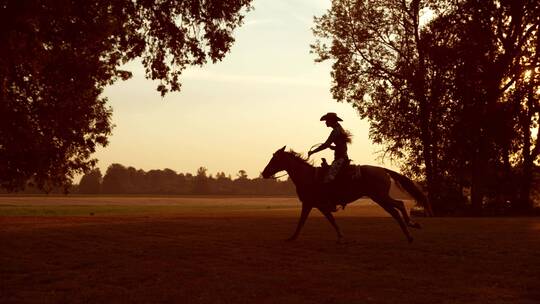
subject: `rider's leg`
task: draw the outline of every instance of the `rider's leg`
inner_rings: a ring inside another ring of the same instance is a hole
[[[335,159],[330,166],[329,170],[324,179],[323,183],[329,184],[335,180],[338,173],[343,163],[343,159]]]
[[[327,174],[324,178],[322,186],[322,197],[323,205],[327,206],[333,212],[337,211],[336,206],[337,201],[336,200],[338,193],[337,189],[339,185],[336,182],[336,177],[343,164],[344,160],[341,159],[334,160],[329,169]]]

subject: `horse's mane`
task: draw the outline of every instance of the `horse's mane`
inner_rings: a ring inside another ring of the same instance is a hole
[[[309,160],[300,153],[296,152],[292,149],[287,152],[290,155],[294,158],[307,164],[311,166],[315,166],[314,165],[312,160]]]

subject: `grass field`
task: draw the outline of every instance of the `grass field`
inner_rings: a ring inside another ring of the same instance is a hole
[[[366,201],[360,201],[335,215],[346,237],[346,243],[337,245],[332,227],[315,211],[309,219],[300,238],[295,242],[283,242],[294,230],[299,212],[298,201],[293,198],[256,198],[78,197],[0,197],[0,303],[312,303],[540,303],[540,218],[417,218],[425,229],[412,231],[416,241],[409,246],[402,235],[397,224],[376,206]]]

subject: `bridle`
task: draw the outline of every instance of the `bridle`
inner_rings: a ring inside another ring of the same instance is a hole
[[[276,177],[277,176],[272,176],[269,178],[275,179],[276,179],[276,180],[280,178],[288,175],[288,174],[286,171],[285,173],[281,175]],[[319,146],[323,144],[324,143],[319,143],[312,145],[308,151],[312,151],[314,148]],[[308,157],[307,160],[309,160],[310,156],[308,153]]]
[[[278,179],[287,175],[289,174],[286,172],[285,173],[281,175],[276,177],[277,176],[271,176],[270,178],[274,179]]]

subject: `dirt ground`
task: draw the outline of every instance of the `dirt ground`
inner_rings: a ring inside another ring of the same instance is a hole
[[[0,201],[0,210],[4,210],[0,219],[0,303],[540,303],[540,218],[418,218],[424,229],[412,231],[416,241],[409,246],[396,223],[375,206],[364,201],[335,215],[346,237],[345,243],[337,245],[332,227],[316,212],[310,217],[300,238],[295,242],[284,241],[293,231],[300,210],[294,199],[243,198],[239,199],[209,199],[205,203],[188,198],[180,199],[155,198],[162,201],[149,203],[149,198],[80,198],[84,201],[44,201],[40,198],[15,200],[3,197]],[[161,211],[155,212],[135,208],[136,212],[118,212],[105,206],[120,206],[129,209],[134,201]],[[77,206],[75,215],[50,215],[38,213],[54,207],[59,208]],[[23,215],[5,215],[15,208]],[[192,208],[190,204],[207,206],[201,209]],[[92,216],[86,214],[90,209],[97,213]],[[172,204],[175,208],[158,209]]]

